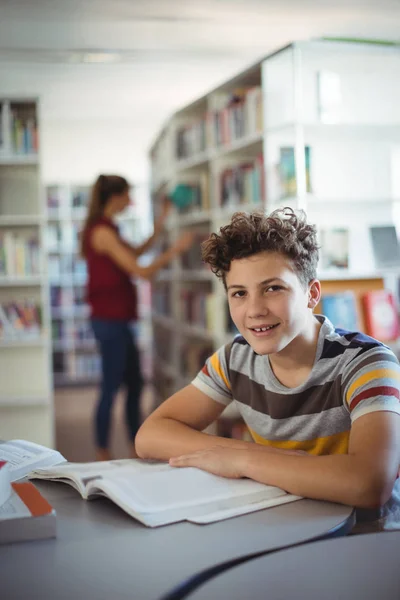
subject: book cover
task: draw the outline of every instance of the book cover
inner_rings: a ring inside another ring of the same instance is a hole
[[[400,329],[399,316],[394,297],[390,291],[386,290],[375,290],[365,293],[362,299],[363,304],[365,321],[367,330],[366,333],[376,339],[383,342],[395,340],[400,336]]]
[[[297,195],[297,183],[294,147],[280,147],[280,153],[279,170],[281,189],[281,198],[293,197]],[[305,146],[305,157],[306,179],[306,191],[310,194],[312,191],[310,170],[311,164],[311,150],[310,146]]]
[[[51,538],[56,536],[56,514],[54,509],[31,482],[25,483],[16,483],[10,484],[11,488],[11,493],[7,500],[1,505],[0,516],[0,544]]]
[[[355,296],[353,292],[350,291],[341,293],[322,296],[322,313],[330,320],[334,327],[350,331],[358,331],[359,327],[358,318],[357,305]]]

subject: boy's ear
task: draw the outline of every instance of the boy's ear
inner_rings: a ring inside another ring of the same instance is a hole
[[[317,304],[319,303],[321,296],[321,285],[319,280],[315,279],[310,282],[310,283],[308,287],[308,307],[312,309],[314,309]]]

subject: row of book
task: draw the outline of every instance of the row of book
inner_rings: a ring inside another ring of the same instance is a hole
[[[357,331],[361,329],[362,319],[365,324],[365,333],[378,340],[384,342],[397,340],[400,335],[400,324],[399,313],[395,298],[391,291],[384,289],[380,290],[372,290],[360,296],[359,302],[354,292],[348,291],[340,293],[323,295],[321,303],[321,312],[328,317],[335,327],[351,331]]]
[[[170,329],[161,325],[157,325],[156,327],[153,327],[153,341],[154,351],[155,357],[160,358],[170,364],[172,353],[171,355],[172,342]]]
[[[171,292],[169,284],[164,282],[162,283],[157,283],[154,287],[151,300],[152,304],[152,310],[157,314],[163,315],[167,315],[171,314]]]
[[[262,92],[260,86],[255,86],[250,88],[237,89],[230,93],[220,93],[213,98],[213,109],[210,115],[210,135],[209,142],[211,147],[231,144],[237,140],[245,137],[254,135],[262,132],[263,123],[262,104]]]
[[[58,286],[50,285],[50,303],[52,308],[63,309],[73,312],[75,308],[80,308],[86,305],[86,288],[83,284],[72,287]]]
[[[39,275],[41,270],[39,242],[38,237],[33,235],[25,236],[19,233],[15,233],[10,230],[0,234],[0,276],[16,276]]]
[[[95,379],[100,377],[101,369],[101,357],[96,353],[84,353],[80,354],[64,353],[56,351],[58,352],[53,352],[53,369],[58,381],[64,380],[65,382],[87,378],[88,379]]]
[[[71,321],[64,321],[57,319],[52,319],[52,337],[53,341],[66,342],[76,342],[79,346],[79,343],[84,344],[95,344],[94,336],[89,323],[87,320]]]
[[[79,237],[81,226],[75,223],[50,223],[45,230],[45,245],[49,253],[50,252],[77,253],[79,245]]]
[[[30,110],[22,109],[12,108],[11,113],[10,127],[11,137],[12,151],[17,154],[33,154],[37,153],[39,144],[38,139],[38,129],[35,115]]]
[[[194,241],[192,245],[186,252],[181,255],[181,267],[186,270],[193,269],[204,269],[206,268],[202,260],[201,243],[209,238],[209,232],[203,232],[199,231],[194,233]]]
[[[237,89],[232,92],[220,93],[214,96],[211,102],[210,110],[206,112],[200,117],[185,124],[178,129],[176,135],[176,144],[175,153],[178,160],[192,157],[202,153],[208,148],[213,148],[234,143],[236,141],[262,132],[263,117],[262,112],[262,92],[259,86]]]
[[[224,170],[220,176],[219,191],[219,205],[222,207],[236,207],[242,205],[257,205],[262,203],[265,195],[265,184],[263,160],[263,155],[259,154],[255,159]]]
[[[86,262],[82,259],[73,255],[64,255],[60,256],[56,255],[50,255],[48,258],[48,274],[50,280],[55,280],[62,276],[70,275],[81,279],[85,279],[87,275],[87,271]]]
[[[34,339],[40,336],[42,323],[41,316],[41,308],[39,303],[32,299],[25,299],[12,302],[3,302],[0,306],[0,339],[4,340],[27,339]]]
[[[178,160],[188,158],[197,155],[206,150],[207,142],[207,126],[205,118],[201,118],[179,129],[178,130],[176,136],[176,156]]]
[[[90,191],[90,187],[86,186],[73,186],[69,187],[59,186],[48,186],[46,189],[46,199],[47,207],[52,211],[57,209],[63,212],[69,209],[80,209],[86,207],[88,204]]]

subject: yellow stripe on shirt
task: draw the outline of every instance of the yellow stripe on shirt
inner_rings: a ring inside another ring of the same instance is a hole
[[[211,356],[209,360],[211,365],[216,372],[219,377],[221,377],[224,382],[226,386],[230,391],[231,387],[231,386],[226,377],[225,374],[222,369],[221,366],[220,362],[218,358],[218,353],[216,352]]]
[[[350,432],[347,431],[325,437],[321,437],[310,440],[301,441],[293,440],[287,440],[279,441],[267,440],[249,428],[249,430],[255,442],[259,444],[279,449],[290,450],[301,450],[313,455],[340,454],[347,454],[348,450],[348,444]]]
[[[349,406],[353,393],[356,389],[364,384],[369,382],[374,379],[385,378],[392,378],[396,379],[400,382],[400,372],[395,370],[389,369],[376,369],[376,370],[368,372],[364,374],[357,378],[349,388],[346,395],[346,401]]]

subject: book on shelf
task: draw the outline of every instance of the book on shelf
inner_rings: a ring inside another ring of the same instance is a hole
[[[40,305],[35,301],[30,299],[26,299],[22,301],[9,302],[0,304],[0,339],[14,340],[17,339],[30,339],[39,338],[41,331],[41,312]]]
[[[334,327],[350,331],[358,331],[359,327],[359,323],[356,298],[354,293],[351,290],[341,293],[322,295],[322,313],[330,320]]]
[[[363,294],[362,301],[364,310],[364,314],[367,330],[367,334],[383,342],[396,340],[400,334],[400,329],[399,314],[393,294],[388,290],[373,290]]]
[[[52,538],[56,537],[56,512],[35,486],[30,482],[22,483],[9,483],[10,492],[6,501],[0,505],[0,544],[28,541]]]
[[[240,209],[242,205],[257,205],[262,203],[264,196],[264,179],[263,156],[261,153],[253,160],[225,169],[220,173],[219,180],[219,203],[221,207],[231,207]]]
[[[289,197],[293,197],[297,195],[297,182],[294,147],[280,147],[280,158],[278,168],[280,179],[280,183],[281,191],[280,195],[282,199]],[[310,171],[311,167],[311,150],[310,146],[305,146],[305,157],[306,193],[312,193],[311,175]]]
[[[211,98],[211,109],[207,115],[207,120],[208,126],[207,130],[208,134],[207,138],[210,146],[214,147],[231,144],[236,141],[244,138],[249,137],[262,131],[262,92],[260,86],[237,88],[229,92],[219,92],[214,94]]]
[[[20,103],[11,103],[10,108],[10,129],[12,149],[13,153],[18,154],[36,154],[38,150],[38,130],[36,118],[36,108],[34,103]]]
[[[185,159],[203,152],[206,150],[207,142],[207,134],[206,130],[207,126],[206,121],[206,116],[205,114],[200,117],[179,128],[176,134],[176,156],[178,160]]]
[[[11,231],[6,231],[0,234],[0,275],[11,276],[38,275],[40,272],[40,257],[39,240],[36,234],[22,234]]]
[[[210,474],[195,468],[176,469],[163,462],[133,459],[86,463],[68,463],[61,454],[38,444],[18,440],[0,444],[0,458],[11,455],[13,462],[11,468],[14,479],[27,476],[31,479],[39,479],[62,482],[70,485],[78,491],[85,500],[100,496],[106,496],[128,514],[145,525],[153,527],[186,520],[196,523],[210,523],[300,499],[274,486],[265,485],[249,479],[229,479]],[[7,445],[11,448],[9,452],[2,451]]]

